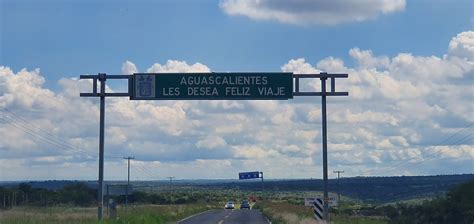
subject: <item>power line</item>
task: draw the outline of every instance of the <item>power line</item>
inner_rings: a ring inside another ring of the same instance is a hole
[[[151,173],[153,172],[151,172],[142,165],[143,164],[135,163],[137,164],[133,164],[144,174],[151,179],[158,179]]]
[[[405,169],[418,165],[426,161],[433,160],[431,159],[436,159],[443,155],[443,153],[447,150],[449,150],[449,148],[444,148],[431,155],[426,158],[422,158],[422,160],[414,162],[413,163],[406,166],[403,168]],[[457,144],[462,142],[463,143],[469,142],[472,139],[474,139],[474,137],[470,137],[470,136],[474,136],[474,133],[471,133],[471,134],[464,137],[452,145],[457,145]],[[466,140],[468,141],[463,141]]]
[[[3,115],[0,119],[4,120],[7,124],[14,128],[19,130],[32,137],[31,141],[32,140],[40,143],[44,143],[55,146],[51,149],[59,150],[65,152],[72,152],[87,156],[89,158],[97,159],[98,156],[94,152],[80,148],[69,143],[59,138],[55,135],[40,127],[36,124],[20,117],[16,115],[8,109],[3,108]],[[151,179],[159,179],[150,169],[140,164],[136,164],[139,172],[143,174],[147,177]],[[107,158],[122,159],[122,157],[114,156],[107,156]],[[8,114],[4,113],[7,112]]]
[[[1,117],[5,122],[11,126],[43,142],[43,143],[47,143],[55,146],[65,151],[73,151],[77,153],[80,153],[89,157],[97,158],[97,154],[92,151],[80,148],[65,141],[55,135],[40,127],[36,124],[32,122],[26,120],[16,115],[12,112],[5,108],[3,108],[3,112],[8,112],[9,114],[2,113],[5,116]],[[107,156],[107,158],[121,159],[121,157],[111,156]],[[34,127],[39,130],[37,130],[29,127]]]
[[[46,141],[51,144],[53,144],[64,149],[66,148],[72,150],[90,155],[93,154],[91,151],[86,150],[76,147],[64,142],[51,137],[28,127],[26,122],[19,122],[17,118],[16,120],[15,118],[8,115],[7,115],[2,118],[10,125],[24,132],[42,139],[42,140]]]
[[[441,149],[441,150],[429,153],[429,154],[425,152],[421,152],[421,157],[422,157],[420,161],[410,161],[415,158],[411,158],[407,161],[402,161],[397,165],[393,167],[388,167],[381,170],[372,169],[368,171],[364,172],[370,174],[374,172],[375,171],[377,171],[385,173],[390,172],[394,170],[398,170],[410,166],[411,168],[411,164],[419,164],[425,161],[425,157],[428,158],[435,156],[435,157],[443,152],[446,149]],[[470,124],[459,130],[441,141],[436,145],[434,146],[451,145],[455,145],[461,143],[465,138],[470,136],[474,134],[472,133],[455,142],[451,142],[451,140],[464,131],[474,125],[474,123],[470,123]]]
[[[57,147],[52,149],[60,149],[63,151],[72,151],[94,158],[96,157],[92,152],[73,148],[69,147],[57,142],[52,139],[38,133],[20,124],[16,123],[8,122],[8,126],[9,125],[29,135],[35,139],[40,141],[41,142],[56,146]],[[9,121],[4,118],[0,118],[6,121]]]
[[[11,118],[17,121],[19,120],[23,122],[29,126],[32,126],[38,129],[47,135],[59,142],[71,147],[79,149],[79,148],[59,138],[55,135],[49,132],[49,131],[42,128],[34,122],[26,120],[20,116],[17,115],[11,111],[6,108],[2,108],[3,111],[9,113],[10,116],[14,116]]]
[[[404,164],[399,165],[395,167],[388,168],[386,172],[390,172],[396,170],[404,169],[405,170],[409,167],[411,167],[420,164],[424,162],[440,156],[448,149],[446,148],[429,153],[430,154],[426,154],[426,152],[421,158],[421,160],[415,161],[409,161]],[[455,142],[448,144],[447,145],[447,146],[452,145],[457,145],[460,143],[464,143],[463,141],[467,138],[474,135],[474,133],[470,133],[472,134],[467,135]]]

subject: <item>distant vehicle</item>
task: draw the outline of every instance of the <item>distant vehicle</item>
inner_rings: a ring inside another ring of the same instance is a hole
[[[234,205],[233,201],[228,201],[225,206],[225,209],[234,209]]]
[[[242,201],[240,207],[240,209],[250,209],[250,205],[248,201]]]
[[[252,202],[256,202],[257,201],[257,197],[252,195],[253,196],[249,196],[249,200]]]

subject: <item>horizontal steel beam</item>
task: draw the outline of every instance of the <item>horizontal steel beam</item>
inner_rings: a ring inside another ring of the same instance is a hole
[[[131,75],[106,75],[106,78],[109,79],[128,79],[132,77]],[[80,79],[97,79],[100,77],[97,75],[80,75]]]
[[[105,93],[104,96],[107,97],[129,97],[132,96],[128,93]],[[99,93],[80,93],[80,97],[99,97],[102,95]]]
[[[348,78],[348,74],[333,74],[322,73],[318,74],[293,74],[293,78]],[[106,75],[106,78],[109,79],[127,79],[132,77],[132,75]],[[99,76],[97,75],[80,75],[80,79],[90,79],[97,78],[98,80]]]
[[[322,92],[295,92],[294,91],[293,96],[322,96]],[[347,96],[350,94],[347,92],[326,92],[325,96]]]
[[[322,96],[322,92],[295,92],[294,91],[293,96]],[[128,93],[105,93],[106,98],[107,97],[129,97],[132,96]],[[347,92],[326,92],[326,96],[347,96],[350,94]],[[80,97],[99,97],[102,95],[99,93],[80,93]],[[189,100],[187,99],[173,99],[176,100]],[[204,99],[200,99],[200,100],[204,100],[208,99],[202,98]],[[167,100],[165,99],[159,99],[162,100]],[[153,100],[157,100],[155,99],[150,99]],[[238,100],[240,99],[235,99]]]
[[[293,78],[348,78],[348,74],[333,74],[322,73],[318,74],[293,74]]]

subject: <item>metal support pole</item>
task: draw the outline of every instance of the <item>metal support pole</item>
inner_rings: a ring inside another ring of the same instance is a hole
[[[327,153],[327,127],[326,106],[326,78],[325,77],[320,79],[321,80],[322,104],[322,133],[323,155],[323,185],[324,193],[323,214],[323,219],[327,221],[328,223],[329,219],[328,192],[328,174]]]
[[[105,107],[105,89],[106,73],[99,73],[100,89],[101,87],[100,98],[100,123],[99,146],[99,169],[98,192],[98,219],[103,221],[103,206],[104,198],[103,191],[104,169],[104,141]]]
[[[262,195],[264,192],[264,179],[263,172],[260,172],[261,176],[262,190]]]
[[[125,204],[126,212],[128,215],[128,199],[130,184],[130,160],[133,159],[134,159],[134,157],[129,157],[131,156],[123,158],[128,160],[128,171],[127,186],[126,191]]]

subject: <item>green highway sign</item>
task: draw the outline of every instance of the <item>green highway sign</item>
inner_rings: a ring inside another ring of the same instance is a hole
[[[257,73],[134,73],[130,86],[132,91],[130,99],[135,100],[285,100],[293,98],[293,73],[270,73],[261,72]]]

